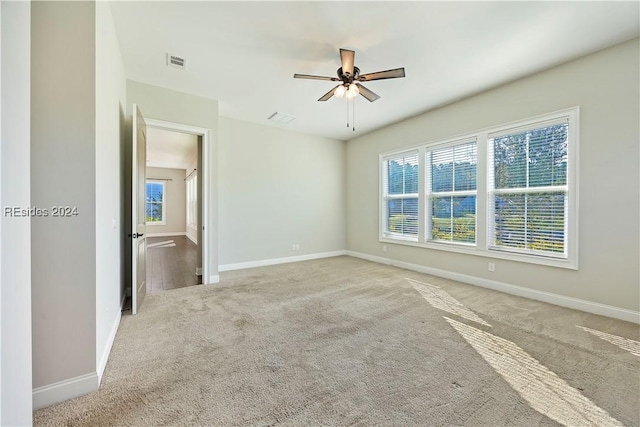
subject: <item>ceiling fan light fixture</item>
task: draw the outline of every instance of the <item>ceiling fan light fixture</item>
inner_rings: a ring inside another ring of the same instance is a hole
[[[339,85],[335,90],[334,95],[339,98],[341,98],[345,96],[345,94],[347,91],[346,87],[343,85]]]
[[[350,99],[354,98],[359,94],[359,90],[358,87],[354,84],[350,84],[347,91],[346,95],[348,99]]]

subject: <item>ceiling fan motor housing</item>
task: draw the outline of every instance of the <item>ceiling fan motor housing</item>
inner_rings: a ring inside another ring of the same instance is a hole
[[[347,86],[351,84],[356,80],[358,80],[360,74],[360,70],[359,68],[354,66],[354,74],[352,75],[349,73],[343,73],[343,68],[341,67],[337,70],[337,74],[338,76],[345,86]]]

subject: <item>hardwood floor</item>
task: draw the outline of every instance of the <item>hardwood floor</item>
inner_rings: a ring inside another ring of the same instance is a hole
[[[171,236],[169,237],[147,237],[147,244],[146,274],[147,280],[147,293],[150,293],[196,285],[201,283],[201,276],[196,276],[197,246],[185,236]]]

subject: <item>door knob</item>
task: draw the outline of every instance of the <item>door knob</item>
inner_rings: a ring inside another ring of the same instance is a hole
[[[143,233],[132,233],[134,234],[129,234],[128,237],[131,237],[135,239],[144,235]]]

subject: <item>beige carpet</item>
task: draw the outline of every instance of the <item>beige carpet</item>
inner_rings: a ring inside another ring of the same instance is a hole
[[[123,317],[99,392],[34,412],[34,425],[105,426],[109,425],[154,426],[245,426],[465,426],[640,425],[640,357],[633,353],[640,335],[637,325],[553,306],[439,278],[347,257],[335,258],[223,273],[221,284],[186,288],[148,295],[139,315]]]

